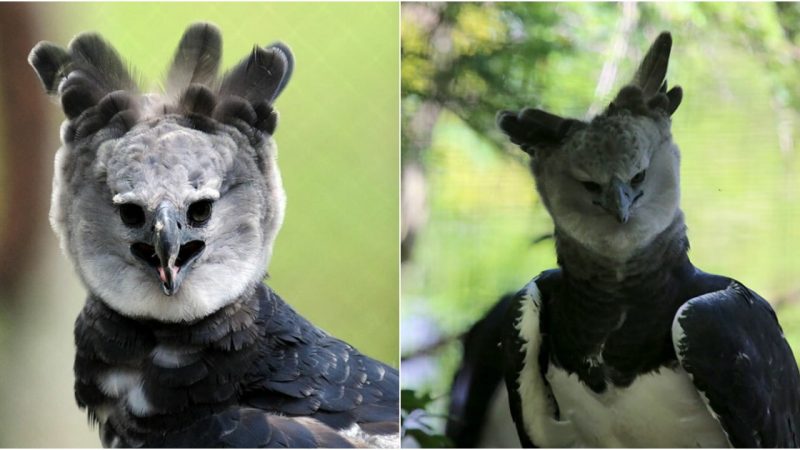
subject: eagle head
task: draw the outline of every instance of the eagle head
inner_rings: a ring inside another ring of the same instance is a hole
[[[531,166],[539,194],[553,219],[558,231],[574,239],[595,252],[616,259],[625,259],[647,244],[672,223],[679,211],[679,151],[672,138],[671,117],[681,102],[682,92],[678,86],[668,91],[665,78],[672,40],[668,33],[662,33],[653,44],[641,64],[633,81],[623,88],[604,112],[588,121],[563,118],[539,109],[527,108],[520,111],[500,111],[497,119],[499,127],[516,144],[531,156]]]
[[[272,105],[290,78],[294,60],[289,48],[279,43],[253,49],[250,55],[221,77],[216,76],[221,56],[221,38],[218,30],[209,24],[195,24],[186,30],[175,54],[163,93],[142,93],[112,46],[96,34],[81,34],[65,49],[48,42],[39,43],[28,58],[47,91],[60,99],[66,118],[61,131],[62,147],[57,151],[50,218],[52,225],[88,289],[116,311],[127,316],[172,322],[197,320],[230,303],[263,278],[284,213],[285,196],[277,163],[277,148],[273,139],[278,117]]]

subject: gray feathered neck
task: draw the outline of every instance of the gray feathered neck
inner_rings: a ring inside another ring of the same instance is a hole
[[[563,270],[566,277],[582,281],[588,281],[599,286],[607,285],[611,289],[621,281],[646,279],[651,274],[664,271],[688,261],[689,242],[686,233],[686,227],[682,211],[678,210],[671,224],[664,230],[653,238],[651,242],[638,250],[628,259],[621,261],[593,251],[569,236],[557,227],[555,231],[556,249],[559,265]]]

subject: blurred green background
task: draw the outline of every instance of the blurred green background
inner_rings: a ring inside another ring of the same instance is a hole
[[[291,47],[297,60],[293,78],[276,104],[281,119],[275,136],[280,150],[279,161],[288,197],[287,215],[275,247],[268,283],[287,301],[316,324],[367,354],[398,366],[398,261],[399,11],[399,4],[341,3],[192,3],[0,4],[0,100],[0,255],[0,447],[99,446],[97,435],[74,403],[72,387],[72,325],[86,295],[47,224],[52,157],[58,145],[58,126],[64,116],[55,103],[48,102],[25,59],[29,50],[40,39],[66,45],[76,33],[93,30],[107,38],[139,74],[142,86],[158,88],[182,32],[189,23],[208,20],[221,28],[224,42],[223,68],[229,67],[248,54],[253,45],[281,40]]]
[[[800,356],[800,96],[800,8],[797,3],[404,3],[401,13],[402,41],[402,171],[403,188],[402,343],[403,387],[429,393],[438,400],[429,411],[444,414],[449,384],[460,357],[459,337],[505,292],[518,290],[541,271],[556,266],[551,220],[536,195],[527,166],[527,155],[510,145],[495,128],[494,117],[498,110],[535,106],[563,116],[586,118],[587,111],[600,112],[629,79],[647,48],[661,30],[671,30],[674,42],[667,80],[684,88],[684,101],[673,117],[673,134],[682,152],[682,204],[689,230],[691,260],[703,270],[736,278],[768,299],[774,306],[796,356]]]

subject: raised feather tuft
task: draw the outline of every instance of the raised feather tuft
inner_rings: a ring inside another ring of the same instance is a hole
[[[192,24],[185,32],[177,49],[167,77],[166,88],[168,94],[176,96],[193,84],[211,86],[216,78],[222,54],[222,39],[219,30],[213,25],[206,23]]]

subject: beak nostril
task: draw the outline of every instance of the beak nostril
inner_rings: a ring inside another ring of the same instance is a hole
[[[157,267],[160,263],[159,259],[153,246],[143,243],[139,242],[131,245],[130,250],[133,255],[147,264],[152,267]]]
[[[181,267],[195,259],[204,248],[206,244],[202,241],[197,240],[191,241],[181,246],[175,263],[176,267]]]

